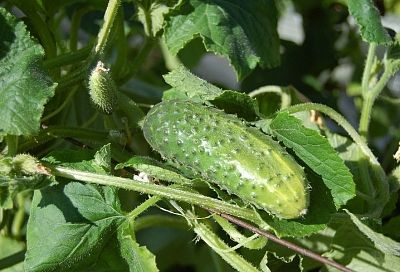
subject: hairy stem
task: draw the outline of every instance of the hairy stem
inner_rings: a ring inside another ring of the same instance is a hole
[[[103,54],[109,38],[113,24],[119,8],[120,4],[120,0],[109,0],[107,8],[104,17],[104,22],[102,27],[98,35],[98,38],[97,43],[95,47],[95,52],[98,56],[102,56]]]
[[[230,247],[226,244],[210,229],[205,224],[197,222],[197,220],[192,220],[194,227],[193,229],[197,235],[229,264],[238,271],[244,271],[248,272],[253,271],[257,272],[259,270],[255,268],[252,264],[245,260],[244,258],[234,251],[229,251]]]
[[[363,96],[364,100],[361,113],[359,128],[359,132],[365,137],[367,137],[370,122],[372,110],[375,101],[386,85],[389,80],[391,76],[391,71],[390,67],[386,67],[384,72],[379,80],[374,87],[370,90],[363,90]]]
[[[375,55],[376,48],[376,44],[375,43],[371,43],[369,46],[366,62],[363,73],[362,80],[362,91],[365,92],[369,89],[369,83],[371,75],[371,70]]]
[[[261,222],[257,215],[253,210],[242,208],[226,202],[183,190],[164,186],[141,182],[137,180],[101,174],[97,174],[81,171],[59,166],[48,166],[51,173],[57,176],[63,177],[84,182],[116,187],[148,194],[193,204],[201,207],[231,214],[251,221],[257,224]]]
[[[129,220],[133,220],[138,216],[149,208],[154,205],[159,201],[161,200],[161,198],[157,196],[153,196],[145,201],[139,205],[127,215],[128,219]]]

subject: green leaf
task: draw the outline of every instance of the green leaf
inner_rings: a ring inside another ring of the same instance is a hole
[[[388,222],[384,224],[382,230],[383,234],[394,239],[398,241],[400,240],[400,234],[398,230],[400,229],[400,216],[394,216],[396,217],[392,217]]]
[[[25,262],[25,271],[52,271],[84,268],[96,262],[98,257],[111,236],[124,217],[113,204],[112,200],[106,199],[106,195],[92,185],[85,185],[75,182],[71,182],[64,186],[60,184],[35,192],[27,228],[27,252]]]
[[[39,131],[40,123],[40,119],[47,101],[53,96],[56,85],[51,80],[47,74],[40,66],[40,62],[44,55],[44,51],[40,44],[31,38],[23,22],[19,22],[3,8],[0,7],[0,80],[1,84],[0,91],[0,114],[1,118],[0,127],[0,135],[30,135],[35,134]]]
[[[138,18],[142,23],[145,27],[145,31],[147,35],[155,37],[159,31],[163,29],[164,25],[165,18],[168,14],[170,12],[175,9],[179,5],[182,0],[159,0],[155,1],[152,1],[149,7],[144,4],[138,4]],[[146,22],[146,12],[151,19],[151,29],[148,29],[148,26]],[[147,1],[142,1],[145,2]]]
[[[222,93],[221,95],[210,101],[214,105],[219,108],[224,110],[227,113],[237,114],[240,117],[250,121],[254,120],[260,115],[258,107],[257,101],[246,94],[227,90]]]
[[[385,63],[386,69],[390,69],[390,73],[393,75],[398,71],[400,70],[400,34],[398,33],[395,38],[394,42],[390,45],[385,56]]]
[[[75,182],[70,182],[66,184],[62,183],[35,192],[27,228],[27,252],[25,262],[25,270],[30,271],[79,270],[95,264],[119,225],[126,219],[121,210],[116,190],[110,187],[103,187]],[[82,155],[78,152],[64,151],[54,152],[48,160],[53,162],[63,158],[68,158],[68,162],[60,164],[76,169],[97,173],[105,173],[103,166],[109,155],[109,144],[95,154],[96,159],[77,161],[88,156],[85,150]]]
[[[361,36],[363,40],[370,43],[385,44],[391,42],[391,37],[382,25],[380,15],[378,10],[375,6],[373,0],[348,0],[348,5],[349,11],[354,18],[357,24],[360,28]]]
[[[207,50],[227,57],[236,71],[239,79],[244,79],[258,63],[263,67],[271,68],[279,65],[279,40],[277,32],[277,13],[274,1],[266,0],[243,1],[237,0],[230,1],[216,0],[205,1],[193,0],[189,0],[178,10],[171,16],[166,25],[164,34],[165,42],[171,53],[176,55],[185,45],[193,39],[200,36]]]
[[[203,102],[208,101],[229,113],[236,113],[241,117],[250,120],[254,120],[259,114],[257,101],[246,94],[228,90],[223,90],[192,74],[190,71],[183,66],[180,66],[166,75],[164,75],[164,78],[167,83],[173,87],[173,88],[164,93],[163,100],[185,100],[189,99],[198,102]]]
[[[296,155],[300,158],[315,172],[321,176],[325,184],[330,189],[334,201],[337,208],[346,203],[347,201],[355,196],[355,185],[351,173],[338,154],[329,143],[327,139],[320,135],[317,131],[310,129],[304,127],[298,119],[284,112],[277,115],[272,121],[270,125],[271,131],[273,135],[283,142],[285,146],[292,148]]]
[[[400,270],[400,258],[391,254],[385,254],[376,248],[375,244],[356,227],[349,218],[346,218],[334,223],[337,229],[335,236],[332,240],[331,249],[330,253],[324,253],[325,257],[331,258],[351,269],[355,271],[382,272],[381,271],[395,272]],[[325,267],[330,271],[338,271],[329,267]]]
[[[111,144],[108,144],[104,146],[97,152],[96,153],[94,157],[94,163],[99,166],[103,168],[106,173],[111,173]]]
[[[161,180],[169,181],[174,183],[187,184],[192,185],[193,183],[191,180],[183,176],[177,172],[177,170],[169,166],[163,164],[151,158],[147,157],[136,156],[123,163],[116,165],[115,169],[121,169],[126,167],[130,167],[147,174],[154,178]]]
[[[124,272],[129,270],[129,267],[127,263],[121,255],[119,242],[117,238],[117,233],[114,233],[112,237],[110,238],[108,242],[103,248],[103,249],[95,263],[86,270],[92,271],[101,272]]]
[[[391,191],[393,192],[397,192],[400,188],[400,166],[397,166],[392,172],[389,178],[390,179]]]
[[[339,153],[339,156],[343,159],[353,175],[353,179],[356,183],[356,190],[369,196],[367,198],[355,197],[347,203],[346,208],[353,212],[353,213],[362,214],[375,217],[380,215],[384,207],[388,200],[387,191],[381,179],[375,176],[374,171],[375,166],[370,164],[369,160],[356,144],[347,138],[336,134],[328,133],[327,136],[330,143]]]
[[[156,264],[156,259],[154,255],[145,247],[138,244],[133,236],[133,231],[127,221],[126,223],[121,226],[118,231],[118,239],[120,243],[120,248],[121,254],[126,261],[129,265],[129,272],[146,272],[159,271]]]
[[[347,213],[350,217],[355,226],[366,236],[371,240],[377,249],[386,254],[392,254],[390,255],[400,256],[400,243],[395,241],[388,237],[387,237],[380,233],[378,233],[373,230],[368,226],[363,223],[359,218],[350,212],[346,210]]]
[[[223,93],[223,90],[194,75],[187,69],[182,65],[178,67],[178,68],[163,76],[165,81],[171,86],[175,89],[175,92],[180,92],[185,95],[182,97],[201,102],[206,100],[210,100],[214,99]]]

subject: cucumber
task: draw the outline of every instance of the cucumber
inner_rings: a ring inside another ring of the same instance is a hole
[[[306,213],[309,201],[308,187],[302,167],[275,141],[255,128],[247,126],[245,122],[232,115],[227,114],[217,109],[193,102],[180,100],[170,100],[155,105],[146,116],[143,123],[143,129],[144,135],[149,144],[165,158],[174,162],[209,181],[216,184],[221,188],[243,200],[280,218],[290,219],[300,217]]]
[[[90,74],[89,79],[88,85],[89,93],[91,99],[94,105],[100,112],[104,114],[109,115],[114,111],[117,106],[117,88],[114,81],[111,76],[109,68],[108,69],[102,61],[98,61],[96,66]]]

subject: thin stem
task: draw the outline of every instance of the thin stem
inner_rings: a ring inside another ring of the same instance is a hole
[[[147,32],[150,38],[153,39],[154,37],[153,29],[153,25],[151,15],[148,9],[144,8],[143,9],[145,17],[145,21]]]
[[[381,167],[375,156],[365,142],[365,141],[357,132],[347,120],[340,114],[333,109],[325,105],[316,103],[303,103],[295,105],[289,107],[284,110],[290,113],[294,113],[303,111],[307,111],[314,110],[319,111],[327,115],[332,119],[338,123],[349,135],[367,157],[368,157],[372,164]]]
[[[181,218],[179,218],[175,216],[161,215],[145,215],[147,216],[142,216],[136,219],[135,220],[134,228],[135,232],[148,228],[156,226],[165,227],[177,228],[185,230],[188,230],[189,228],[187,224],[187,221]]]
[[[79,127],[84,128],[85,128],[89,126],[94,122],[95,122],[95,121],[99,115],[99,112],[97,111],[95,111],[89,119],[88,119]]]
[[[119,8],[120,4],[120,0],[109,0],[107,8],[104,17],[104,22],[102,27],[98,35],[98,38],[97,43],[95,48],[95,52],[98,56],[102,56],[103,54],[109,38],[113,24]]]
[[[210,229],[206,225],[202,223],[198,223],[197,220],[192,220],[194,227],[193,229],[198,236],[209,246],[222,258],[237,271],[244,271],[248,272],[253,271],[255,272],[260,271],[251,264],[247,261],[240,255],[234,251],[230,251],[230,247],[223,241]]]
[[[121,80],[121,82],[123,82],[127,79],[131,77],[135,74],[136,74],[139,69],[143,64],[143,63],[147,58],[149,54],[153,48],[155,44],[155,40],[153,39],[147,39],[139,52],[136,56],[132,63],[129,64],[129,71],[125,74]]]
[[[26,250],[22,250],[18,252],[6,257],[2,259],[0,259],[0,270],[5,269],[9,267],[13,266],[24,261],[25,255]]]
[[[85,78],[87,76],[88,62],[84,64],[81,67],[61,78],[58,82],[57,91],[60,92],[60,91],[71,87],[82,82]]]
[[[78,42],[79,26],[80,27],[82,17],[87,13],[95,9],[91,6],[85,6],[83,7],[78,9],[72,16],[71,21],[70,34],[70,38],[69,45],[70,51],[75,51],[77,50]]]
[[[114,77],[118,78],[120,76],[121,72],[125,67],[128,58],[127,55],[128,50],[127,38],[125,37],[124,24],[124,17],[122,9],[117,15],[116,22],[116,30],[118,39],[117,42],[116,46],[117,50],[117,56],[114,64],[112,68],[112,72],[114,76]]]
[[[281,105],[280,109],[282,110],[282,109],[286,108],[291,105],[291,98],[290,94],[286,91],[284,87],[283,87],[271,85],[269,86],[265,86],[257,89],[249,93],[248,95],[253,98],[259,95],[267,93],[275,93],[279,95],[281,99]]]
[[[18,149],[18,136],[12,135],[8,135],[4,137],[6,138],[5,139],[7,144],[7,155],[10,156],[14,156],[19,153],[17,151]]]
[[[254,233],[265,237],[270,240],[280,245],[290,249],[302,255],[310,258],[314,260],[323,264],[331,266],[341,271],[347,272],[351,272],[352,270],[334,261],[321,256],[310,250],[304,248],[285,240],[281,239],[270,233],[260,229],[250,224],[232,216],[228,214],[223,213],[219,213],[213,210],[210,212],[214,212],[222,217],[237,225],[249,230]]]
[[[23,193],[19,193],[16,198],[17,199],[18,209],[13,220],[12,224],[12,228],[11,232],[14,237],[18,239],[19,238],[21,237],[22,233],[21,233],[23,225],[24,225],[25,217],[25,195],[24,197]]]
[[[56,56],[57,52],[56,44],[48,26],[43,20],[40,15],[38,11],[39,9],[37,1],[11,0],[26,16],[32,24],[41,41],[41,44],[44,48],[46,54],[46,58],[50,59],[55,56]]]
[[[55,110],[44,117],[42,118],[41,122],[47,121],[49,119],[53,117],[59,113],[67,106],[78,89],[80,87],[76,86],[72,89],[73,90],[69,92],[67,96],[63,102],[60,106],[55,109],[57,110]]]
[[[362,80],[362,92],[365,93],[369,90],[369,83],[371,74],[371,70],[375,55],[376,47],[377,46],[375,43],[371,43],[369,46],[366,62],[363,73]]]
[[[130,179],[100,174],[91,173],[58,166],[48,166],[53,175],[90,183],[116,187],[139,192],[181,201],[191,204],[197,205],[201,207],[231,214],[251,221],[257,224],[261,223],[257,215],[253,210],[242,208],[226,202],[209,197],[179,189],[142,182],[134,179]]]
[[[394,105],[399,105],[400,103],[400,98],[395,98],[383,95],[380,95],[379,98],[381,100]]]
[[[89,55],[91,50],[92,50],[92,44],[90,44],[85,47],[81,49],[71,52],[64,53],[43,62],[43,67],[47,69],[49,69],[63,66],[73,64],[73,63],[85,60]]]
[[[139,205],[127,215],[128,220],[133,220],[138,216],[149,208],[154,205],[159,201],[161,200],[161,198],[157,196],[154,196],[150,198],[143,202]]]
[[[367,137],[370,122],[373,105],[376,99],[385,87],[391,76],[391,71],[390,67],[386,67],[384,72],[379,80],[376,84],[371,90],[364,93],[363,94],[364,100],[361,113],[359,128],[359,132],[365,137]]]

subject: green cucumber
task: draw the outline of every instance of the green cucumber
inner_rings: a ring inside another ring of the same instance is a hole
[[[98,60],[96,67],[91,71],[88,84],[89,94],[92,101],[95,106],[101,113],[109,115],[114,111],[117,106],[117,88],[114,81],[111,76],[110,69],[106,67],[104,63]]]
[[[159,103],[150,110],[143,123],[144,136],[151,146],[165,158],[174,161],[182,167],[192,171],[232,194],[236,195],[242,200],[279,217],[287,219],[295,218],[306,214],[309,200],[308,187],[305,181],[305,175],[301,166],[275,141],[255,128],[249,127],[241,120],[220,110],[197,103],[186,101],[173,100]]]

